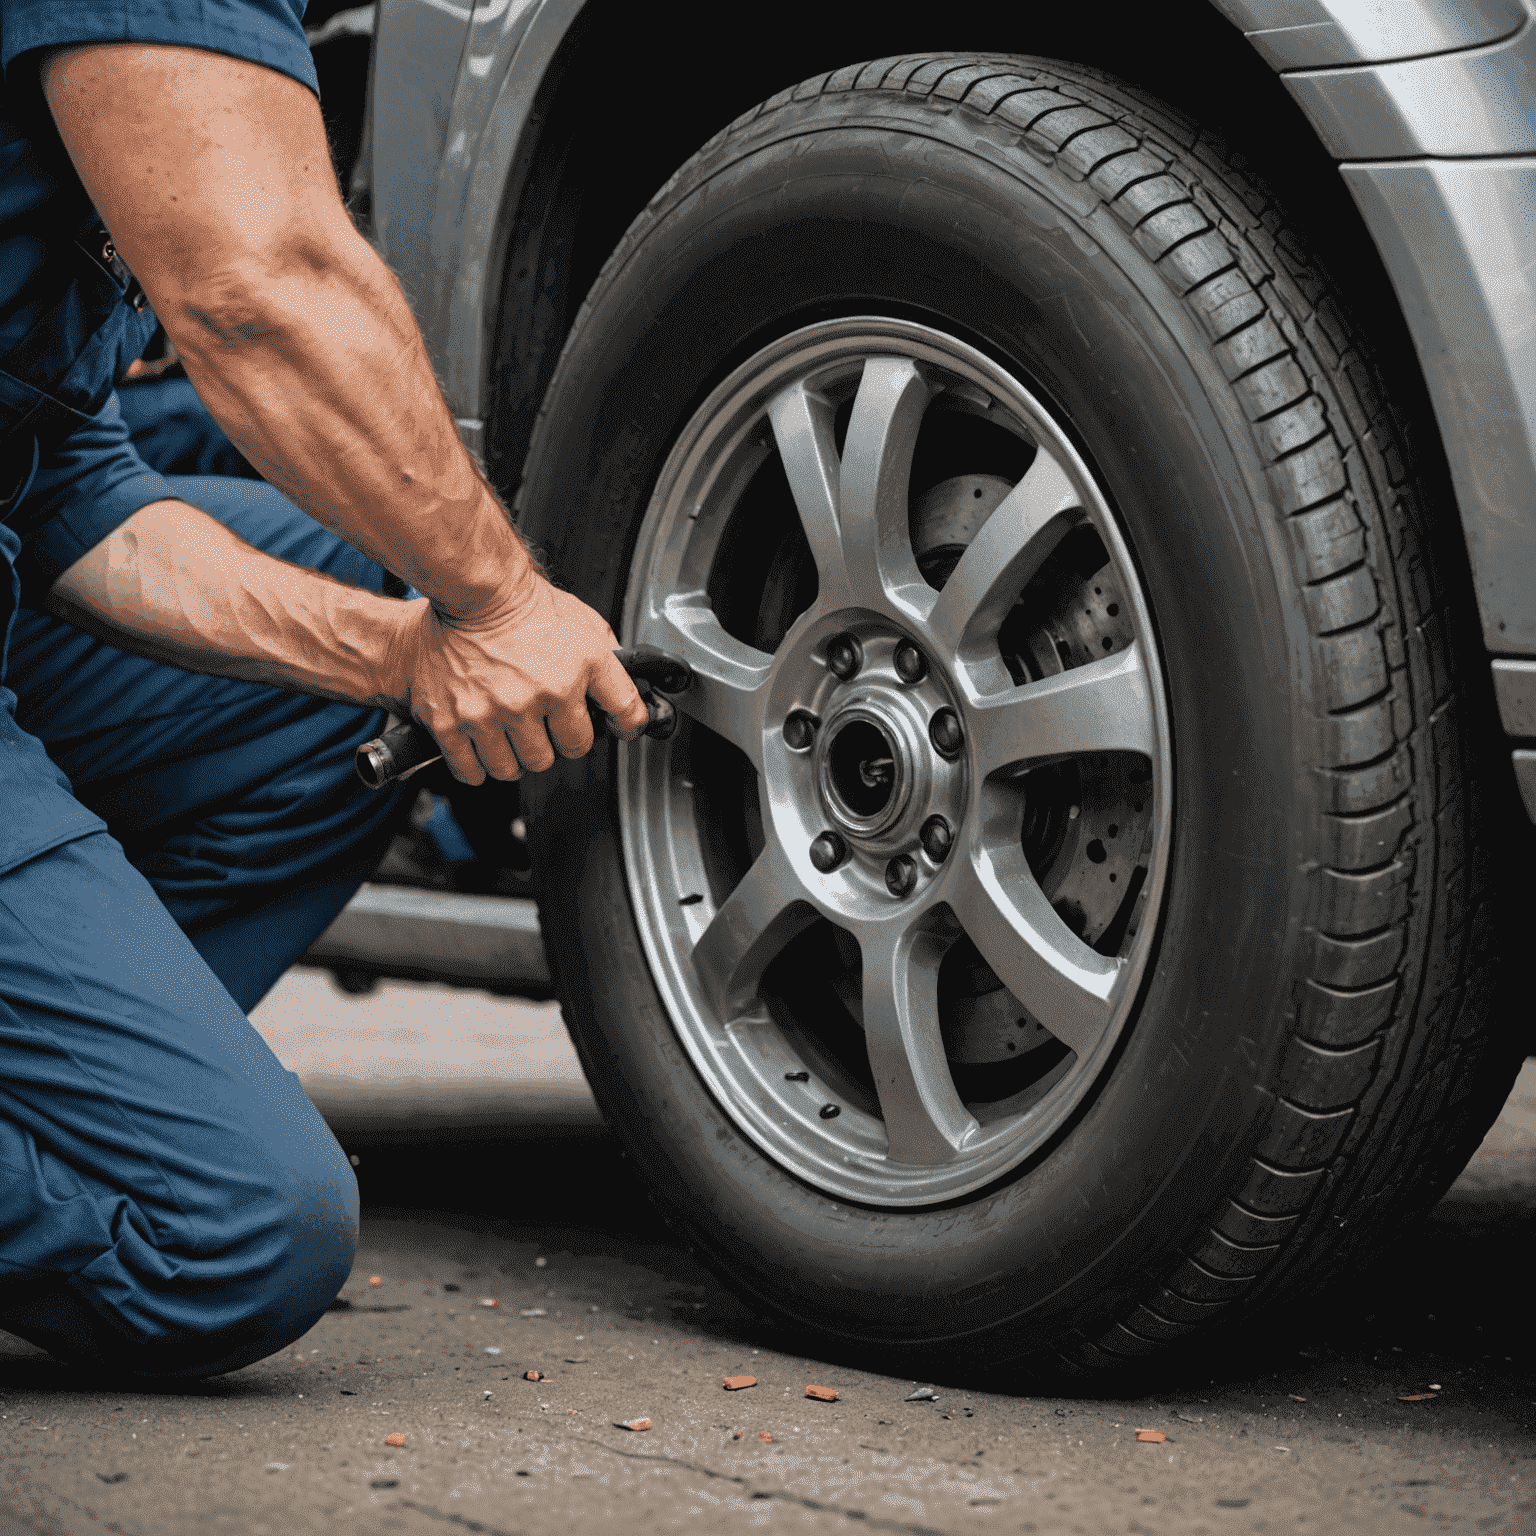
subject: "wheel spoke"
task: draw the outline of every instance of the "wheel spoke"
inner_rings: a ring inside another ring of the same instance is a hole
[[[921,577],[911,545],[908,512],[910,467],[919,429],[931,389],[916,365],[906,359],[876,358],[866,361],[853,408],[842,457],[840,485],[840,527],[850,586],[857,600],[879,610],[893,610],[908,619],[923,619],[932,607],[934,592]]]
[[[974,760],[982,777],[1013,763],[1045,761],[1089,753],[1123,751],[1152,756],[1155,744],[1151,694],[1139,644],[1134,642],[1124,651],[1027,685],[967,700],[966,721]]]
[[[692,962],[711,1009],[719,1021],[726,1024],[756,1010],[763,972],[786,944],[818,917],[804,886],[776,838],[771,840],[717,912],[692,950]]]
[[[994,650],[996,631],[1026,585],[1075,522],[1071,514],[1080,506],[1080,498],[1057,462],[1041,450],[1022,479],[989,516],[956,565],[935,604],[928,623],[938,649],[962,655],[982,644]]]
[[[827,600],[837,601],[847,582],[839,519],[840,466],[834,436],[834,407],[830,401],[809,389],[802,380],[781,392],[769,407],[769,420],[803,529],[817,568],[820,588]]]
[[[764,698],[773,657],[735,639],[723,629],[703,593],[673,594],[641,627],[636,642],[652,645],[684,658],[693,670],[694,681],[684,693],[670,697],[678,710],[729,740],[746,755],[757,771],[761,772]]]
[[[978,1126],[954,1089],[939,1028],[937,981],[945,944],[919,923],[904,928],[889,924],[862,935],[863,1017],[867,1050],[887,1132],[890,1161],[929,1167],[951,1161]]]
[[[1016,844],[980,850],[958,880],[952,899],[956,915],[988,964],[1018,1000],[1057,1038],[1083,1058],[1107,1028],[1111,1013],[1111,995],[1122,962],[1099,954],[1075,936],[1052,908],[1027,865],[1021,847]]]

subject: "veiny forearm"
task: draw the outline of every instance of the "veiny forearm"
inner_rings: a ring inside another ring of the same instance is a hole
[[[259,472],[310,514],[455,615],[483,612],[514,593],[530,567],[509,521],[465,452],[439,394],[419,333],[397,283],[368,245],[347,226],[316,250],[290,255],[282,269],[207,276],[162,301],[161,318],[204,402]]]
[[[45,604],[52,614],[129,651],[195,671],[252,680],[319,697],[399,708],[402,687],[395,677],[402,623],[412,605],[354,588],[314,571],[282,562],[249,546],[206,513],[179,501],[160,501],[142,508],[67,570],[52,587]]]
[[[140,279],[211,413],[257,468],[314,517],[428,595],[445,615],[485,618],[519,605],[532,585],[532,567],[506,514],[464,450],[399,285],[350,222],[335,185],[318,106],[306,88],[270,69],[195,49],[117,44],[66,49],[44,61],[43,86],[69,153],[124,257]]]

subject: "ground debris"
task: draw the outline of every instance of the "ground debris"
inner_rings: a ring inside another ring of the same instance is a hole
[[[1435,1392],[1422,1392],[1424,1393],[1400,1394],[1397,1399],[1402,1402],[1422,1402],[1435,1400],[1439,1394]]]
[[[759,1440],[765,1443],[774,1443],[775,1437],[769,1432],[765,1430],[759,1432],[758,1436]]]
[[[524,1373],[524,1379],[531,1382],[541,1382],[548,1379],[542,1372],[536,1369],[530,1369]]]
[[[917,1388],[904,1399],[908,1402],[931,1401],[937,1398],[937,1391],[932,1386],[922,1386]]]
[[[838,1397],[838,1390],[814,1384],[807,1384],[805,1391],[805,1396],[810,1399],[827,1402],[835,1402]]]
[[[1165,1443],[1166,1435],[1163,1431],[1154,1429],[1137,1429],[1135,1433],[1135,1438],[1138,1442],[1153,1443]]]
[[[547,1310],[539,1307],[534,1308],[520,1309],[519,1316],[530,1318],[547,1316]]]
[[[119,1471],[111,1473],[98,1472],[94,1475],[105,1484],[117,1484],[128,1481],[130,1473]]]
[[[499,1306],[499,1302],[497,1298],[493,1297],[484,1297],[479,1300],[478,1305],[484,1308],[489,1308],[493,1309]]]
[[[649,1431],[653,1426],[652,1421],[648,1418],[638,1418],[630,1421],[614,1421],[615,1426],[633,1432]]]
[[[750,1375],[734,1375],[723,1378],[723,1388],[728,1391],[735,1391],[757,1386],[757,1377]]]
[[[389,1446],[399,1448],[405,1446],[405,1437],[403,1433],[396,1431],[386,1436],[383,1443]]]

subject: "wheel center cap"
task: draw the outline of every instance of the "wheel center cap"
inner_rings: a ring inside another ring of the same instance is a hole
[[[901,812],[909,796],[910,777],[901,733],[871,707],[855,705],[840,712],[824,732],[825,747],[820,756],[819,779],[829,810],[841,825],[856,835],[871,836],[888,827]]]

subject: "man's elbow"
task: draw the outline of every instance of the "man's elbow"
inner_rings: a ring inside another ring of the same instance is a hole
[[[285,338],[313,315],[317,292],[337,282],[349,283],[356,261],[346,239],[301,234],[288,238],[276,238],[175,284],[169,295],[151,294],[157,312],[178,351],[186,358],[213,361],[215,355],[259,347],[282,346]]]

